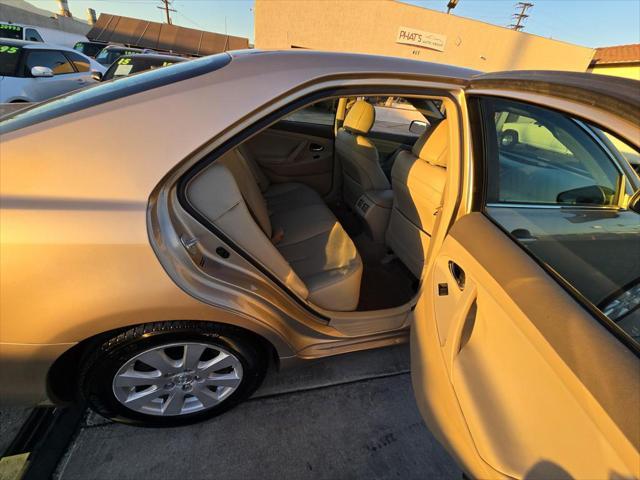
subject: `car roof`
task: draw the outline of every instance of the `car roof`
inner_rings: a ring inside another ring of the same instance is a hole
[[[85,40],[87,41],[80,40],[75,43],[78,44],[80,43],[83,44],[100,45],[105,46],[105,47],[109,45],[105,42],[97,41]]]
[[[35,42],[22,40],[5,38],[0,39],[0,40],[3,44],[4,45],[8,45],[20,47],[23,47],[38,43],[40,42]]]
[[[22,40],[10,39],[0,39],[3,45],[7,45],[14,46],[27,49],[42,49],[51,50],[51,49],[67,51],[73,51],[79,53],[72,48],[60,45],[40,42],[26,41]]]
[[[449,65],[402,58],[376,55],[291,49],[292,50],[245,50],[228,52],[235,60],[253,56],[257,61],[253,63],[265,69],[276,68],[282,70],[297,68],[313,69],[314,76],[356,73],[362,72],[401,75],[418,75],[439,78],[448,83],[457,83],[474,89],[489,88],[498,88],[544,94],[614,111],[633,123],[640,123],[640,81],[582,72],[526,70],[486,73],[470,69]]]
[[[147,58],[152,59],[165,60],[184,61],[189,60],[189,58],[172,55],[165,54],[149,53],[143,53],[139,54],[124,55],[120,58],[143,58],[141,59]]]
[[[490,88],[518,90],[532,93],[545,94],[610,110],[615,111],[621,116],[634,123],[640,123],[640,82],[630,79],[584,72],[549,71],[539,70],[520,70],[489,73],[475,76],[470,80],[470,87],[477,89]]]
[[[104,48],[110,50],[121,49],[131,51],[138,51],[142,52],[143,50],[144,49],[133,47],[129,47],[122,45],[117,45],[109,44],[104,47]]]
[[[0,21],[0,24],[13,25],[20,27],[27,28],[35,28],[33,29],[41,28],[45,28],[43,27],[39,27],[34,25],[17,22],[5,21]]]
[[[382,73],[430,75],[461,81],[466,81],[482,72],[476,70],[440,63],[421,61],[397,57],[356,53],[332,52],[302,49],[280,50],[268,50],[248,49],[227,52],[235,59],[251,56],[266,66],[282,64],[288,68],[295,68],[296,64],[303,63],[311,65],[327,74],[337,73],[378,72]]]

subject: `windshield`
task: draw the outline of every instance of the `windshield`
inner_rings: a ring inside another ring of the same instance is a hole
[[[108,66],[112,64],[116,60],[120,57],[124,55],[130,55],[140,53],[139,51],[131,50],[123,48],[104,48],[98,55],[96,58],[97,61],[103,65]]]
[[[19,62],[20,54],[20,48],[15,46],[5,45],[0,44],[0,76],[17,76],[17,67]]]
[[[103,44],[96,44],[84,42],[79,42],[74,45],[74,49],[88,56],[96,58],[94,57],[105,48]]]
[[[154,58],[134,55],[136,56],[132,56],[122,57],[112,64],[104,75],[104,80],[109,80],[115,78],[123,77],[148,70],[168,66],[181,61],[173,58]]]
[[[23,37],[23,29],[21,26],[8,24],[0,24],[0,38],[19,39],[21,40]]]

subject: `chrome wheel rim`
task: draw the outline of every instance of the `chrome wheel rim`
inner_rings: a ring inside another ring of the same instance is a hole
[[[206,410],[218,405],[230,396],[242,382],[243,371],[241,363],[235,355],[217,345],[187,342],[167,344],[149,349],[128,360],[116,373],[112,382],[112,390],[117,400],[127,408],[143,414],[161,416],[173,416],[184,415]]]

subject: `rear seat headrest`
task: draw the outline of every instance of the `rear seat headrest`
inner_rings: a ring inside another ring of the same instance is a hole
[[[435,166],[446,168],[448,163],[449,149],[449,135],[448,120],[444,119],[435,126],[429,129],[418,138],[412,149],[413,154],[422,159]]]
[[[375,120],[375,108],[369,103],[362,100],[357,100],[352,106],[347,114],[343,124],[343,128],[348,131],[355,133],[364,134],[366,135],[370,130]]]

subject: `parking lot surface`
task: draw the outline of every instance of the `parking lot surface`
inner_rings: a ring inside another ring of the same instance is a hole
[[[388,479],[461,478],[461,472],[424,425],[415,405],[410,379],[408,346],[402,345],[330,358],[279,374],[270,372],[264,384],[252,399],[217,418],[192,426],[169,429],[146,429],[111,423],[94,414],[89,414],[59,465],[54,478],[62,480],[81,479],[187,478],[196,479],[216,478],[235,479]]]

